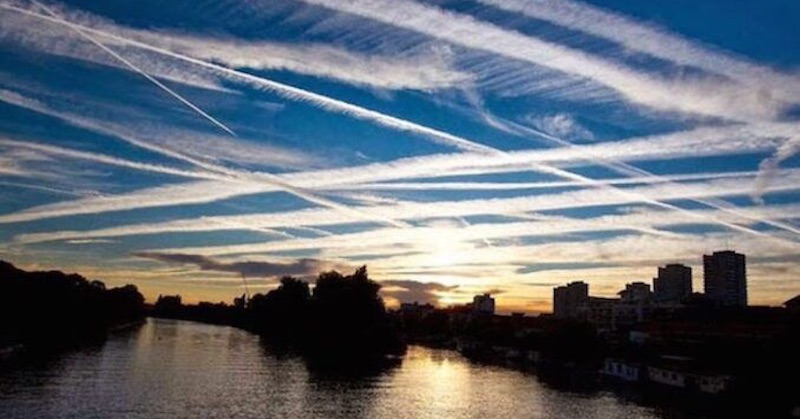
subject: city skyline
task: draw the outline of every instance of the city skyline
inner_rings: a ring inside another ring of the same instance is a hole
[[[182,294],[184,301],[229,301],[243,293],[243,277],[254,293],[273,289],[284,274],[309,279],[326,270],[350,271],[365,264],[389,303],[462,304],[488,292],[497,298],[497,311],[549,312],[553,287],[582,279],[596,295],[610,297],[627,284],[656,277],[660,266],[683,263],[695,272],[691,288],[702,291],[703,256],[725,248],[747,255],[747,304],[776,306],[800,293],[800,52],[797,48],[799,4],[777,1],[650,4],[618,1],[488,0],[462,1],[331,0],[120,2],[0,0],[0,191],[0,258],[23,268],[77,272],[115,286],[133,282],[152,303],[158,295]]]
[[[747,304],[748,284],[746,262],[746,255],[728,249],[703,256],[702,292],[693,292],[693,277],[691,268],[681,264],[668,264],[657,268],[658,275],[652,279],[652,284],[642,281],[630,281],[617,294],[618,298],[599,297],[592,294],[590,285],[583,281],[577,280],[553,288],[553,316],[562,319],[576,319],[591,323],[600,330],[618,330],[661,317],[665,318],[698,309],[721,312],[742,312],[755,307]],[[787,299],[780,306],[789,307],[791,299]],[[762,306],[757,309],[767,308]]]

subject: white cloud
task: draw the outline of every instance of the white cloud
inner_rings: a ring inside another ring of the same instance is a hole
[[[170,33],[157,33],[148,35],[149,42],[198,58],[221,63],[234,68],[250,68],[272,70],[284,70],[342,81],[347,83],[383,89],[409,89],[427,91],[457,87],[472,83],[472,77],[468,74],[454,69],[450,55],[438,48],[403,56],[392,56],[370,55],[348,51],[338,47],[322,44],[283,44],[272,42],[251,42],[239,40],[214,39]]]
[[[61,119],[75,126],[92,131],[115,137],[134,146],[189,164],[211,176],[219,177],[233,183],[254,184],[265,184],[291,194],[310,203],[334,209],[347,215],[351,218],[357,220],[369,220],[384,223],[398,227],[408,227],[402,223],[391,219],[385,219],[370,212],[359,211],[337,202],[302,189],[283,181],[279,176],[265,172],[256,173],[252,172],[240,171],[216,164],[200,158],[196,158],[176,149],[171,144],[163,145],[137,137],[135,131],[131,133],[126,127],[118,127],[114,124],[107,121],[94,120],[66,112],[56,111],[41,103],[15,94],[9,95],[0,90],[0,100],[6,101],[7,96],[9,102],[19,106]]]
[[[367,119],[392,128],[424,135],[432,141],[464,150],[485,153],[494,156],[504,156],[504,152],[468,139],[377,112],[311,92],[212,64],[161,48],[71,23],[55,20],[77,30],[110,39],[119,42],[216,70],[237,80],[253,83],[255,87],[268,89],[291,99],[301,99],[312,103],[324,109],[334,110],[363,119]],[[584,182],[588,185],[601,188],[614,194],[629,194],[578,174],[549,166],[534,163],[533,170],[565,178]],[[510,44],[520,41],[519,37],[527,39],[534,44],[527,47],[542,47],[542,51],[536,52],[535,57],[543,58],[560,51],[555,46],[526,38],[513,32],[509,39],[503,39]],[[584,55],[580,53],[570,55],[568,50],[563,52],[567,55],[563,68],[581,71],[587,70],[581,64],[592,64],[592,62],[582,63]],[[474,21],[467,17],[456,17],[449,31],[453,34],[470,30]],[[645,83],[646,78],[637,79],[624,71],[612,71],[608,74],[609,80],[627,83],[631,80],[635,83]],[[321,205],[337,207],[344,211],[349,210],[335,202],[317,197],[312,197],[306,193],[301,194],[295,189],[294,194]],[[447,13],[417,5],[423,17],[422,24],[427,19],[453,16]],[[484,28],[479,23],[477,27],[489,30],[495,37],[502,37],[505,33],[500,29],[490,25]],[[654,199],[642,197],[643,201],[666,208],[677,208]],[[30,11],[22,10],[20,12],[46,20],[54,20],[52,17],[40,15]],[[594,62],[595,70],[609,69],[607,63]],[[135,144],[162,153],[166,152],[163,148],[155,149],[151,144]],[[185,156],[181,157],[171,151],[168,155],[188,161]],[[660,86],[646,86],[646,92],[650,92]],[[191,163],[202,166],[195,158]],[[703,98],[719,96],[703,94]],[[392,223],[392,219],[380,221]],[[505,53],[514,52],[512,47]],[[744,108],[736,106],[737,111]]]
[[[781,163],[800,152],[800,136],[794,136],[787,139],[784,143],[780,145],[772,156],[762,161],[759,166],[759,175],[752,194],[752,198],[758,202],[763,203],[763,198],[764,192],[773,178],[778,174],[778,170]]]
[[[648,74],[582,51],[529,36],[478,20],[468,15],[454,13],[416,2],[403,0],[366,0],[362,1],[340,0],[303,0],[308,3],[359,16],[413,31],[469,48],[492,53],[588,79],[615,90],[632,102],[659,110],[685,112],[746,121],[775,119],[781,112],[784,104],[761,91],[736,84],[702,77],[686,77],[670,79]]]
[[[58,14],[75,23],[155,45],[200,59],[213,61],[234,68],[248,68],[272,70],[285,70],[362,86],[384,89],[409,89],[425,91],[449,88],[471,83],[471,76],[454,68],[450,55],[446,49],[430,49],[402,55],[364,54],[325,44],[304,44],[241,40],[232,38],[214,38],[198,34],[138,29],[122,26],[98,16],[63,7],[54,8]],[[0,39],[55,54],[117,67],[125,67],[101,52],[96,46],[87,44],[78,34],[58,25],[31,24],[38,19],[28,16],[5,12],[0,14]],[[224,91],[216,76],[207,72],[195,72],[189,67],[173,61],[153,60],[151,56],[140,51],[123,49],[124,55],[133,64],[149,74],[200,87]],[[102,41],[113,47],[127,47],[124,43],[107,39]],[[19,4],[11,7],[27,7]]]
[[[1,6],[0,17],[0,41],[15,46],[109,66],[127,69],[126,66],[84,39],[67,27],[60,25],[53,17],[50,24],[42,24],[42,20],[31,15],[17,13],[11,10],[27,10],[31,3],[15,1],[7,1]],[[176,67],[181,62],[165,59],[153,60],[151,55],[144,55],[140,51],[125,49],[117,52],[124,52],[125,57],[137,66],[153,76],[191,86],[218,91],[229,91],[220,84],[217,75],[203,71],[196,71],[188,66]],[[112,22],[95,16],[53,6],[60,14],[78,22],[105,27],[115,27]],[[116,48],[123,45],[115,44]]]
[[[421,255],[429,255],[445,248],[448,253],[456,254],[482,247],[471,244],[488,239],[507,239],[511,238],[553,236],[566,237],[573,233],[615,232],[689,225],[698,222],[676,212],[650,210],[633,214],[600,216],[586,219],[579,219],[564,217],[546,217],[537,221],[475,224],[465,226],[439,222],[422,227],[399,231],[382,228],[364,232],[313,238],[288,240],[246,245],[160,250],[167,253],[181,251],[214,255],[224,254],[281,252],[303,250],[326,250],[339,256],[366,252],[387,251],[394,252],[397,247],[418,250]],[[766,210],[756,207],[741,210],[751,216],[768,216],[779,219],[794,219],[800,205],[787,205]],[[731,223],[747,223],[748,220],[715,210],[698,211],[705,218],[724,218]],[[461,256],[461,264],[482,263]],[[664,237],[681,238],[689,235],[673,234]],[[448,244],[442,247],[443,240]],[[421,265],[413,264],[414,269]],[[455,262],[450,258],[448,264]]]
[[[668,201],[685,199],[727,196],[745,196],[750,193],[754,176],[734,179],[720,179],[676,185],[668,184],[657,184],[624,189],[630,192],[629,196],[608,193],[594,189],[511,198],[483,199],[455,201],[421,202],[400,202],[389,205],[375,205],[367,207],[355,207],[372,213],[377,217],[398,220],[420,220],[436,218],[463,217],[479,215],[504,215],[512,217],[538,211],[630,204],[639,202],[636,196],[655,197]],[[307,226],[318,227],[352,223],[354,219],[345,213],[328,209],[309,209],[278,213],[209,217],[113,227],[91,231],[69,231],[38,233],[17,237],[23,242],[34,242],[83,238],[99,238],[158,233],[229,230],[233,228],[290,228],[296,226]],[[679,212],[675,223],[701,224],[748,225],[753,222],[752,218],[788,218],[780,209],[773,213],[766,209],[752,210],[743,208],[740,215],[718,210],[710,211]],[[800,186],[800,172],[791,171],[770,186],[770,191],[797,191]],[[634,218],[621,218],[614,221],[614,227],[620,229],[635,229],[639,227],[649,227],[639,220],[628,225],[623,223]],[[264,248],[260,244],[252,247],[225,246],[221,251],[231,253],[260,250]],[[414,228],[409,232],[397,231],[398,235],[406,234],[413,235]],[[654,225],[671,224],[667,222],[658,224],[658,219],[653,219]],[[661,217],[663,213],[654,211],[653,216]],[[492,232],[486,232],[485,236],[491,236]]]
[[[697,67],[709,72],[726,76],[744,85],[753,86],[754,90],[766,90],[771,95],[796,104],[800,95],[800,77],[784,74],[712,46],[708,46],[651,24],[638,22],[629,17],[585,3],[569,0],[478,0],[482,3],[549,22],[573,30],[582,32],[618,43],[629,50],[643,53],[681,65]]]
[[[565,139],[571,142],[579,142],[592,141],[595,139],[594,134],[579,123],[571,115],[564,113],[558,113],[546,115],[530,115],[526,118],[533,126],[549,135]]]
[[[730,153],[765,150],[780,143],[780,140],[756,137],[757,132],[763,135],[779,134],[786,130],[792,130],[791,126],[766,126],[755,133],[741,127],[706,129],[569,148],[515,152],[489,159],[482,155],[470,153],[426,156],[338,169],[289,173],[275,178],[279,181],[310,190],[331,190],[370,189],[362,183],[382,182],[422,177],[431,178],[462,173],[482,174],[500,171],[524,171],[533,163],[566,165],[587,164],[585,160],[610,159],[617,161],[643,159],[651,160],[666,159],[684,156],[724,155]],[[246,177],[233,180],[226,175],[214,172],[179,170],[28,142],[0,140],[0,144],[57,156],[88,159],[92,161],[160,173],[174,174],[204,181],[161,186],[108,197],[93,197],[38,207],[0,217],[1,222],[15,222],[63,216],[151,207],[206,203],[238,196],[279,191],[279,187],[259,181],[259,173],[249,173]],[[598,184],[619,185],[641,183],[663,183],[667,181],[691,180],[694,176],[667,178],[645,176],[630,180],[594,181]],[[470,185],[441,185],[426,183],[413,185],[398,185],[412,189],[437,188],[468,189]],[[731,173],[715,176],[698,174],[699,179],[734,177]],[[586,182],[571,180],[560,185],[585,186]],[[544,186],[558,186],[559,182],[545,182]],[[392,188],[391,183],[385,186],[377,185],[375,189]],[[513,185],[509,188],[530,187],[535,185]],[[627,194],[622,201],[627,202],[633,198]],[[738,174],[738,178],[748,178],[748,174]],[[783,175],[791,175],[794,171],[784,171]],[[671,189],[670,185],[663,185],[663,189]],[[187,151],[191,143],[182,148]]]

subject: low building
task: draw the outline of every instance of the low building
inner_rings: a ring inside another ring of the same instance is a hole
[[[604,366],[601,373],[610,378],[626,382],[639,382],[642,378],[642,368],[640,365],[620,359],[614,358],[606,358],[604,362]]]
[[[711,394],[721,394],[729,391],[733,380],[731,376],[716,374],[698,374],[693,377],[695,385],[696,385],[700,392]]]
[[[687,375],[685,372],[674,369],[651,366],[647,366],[648,374],[648,378],[651,382],[677,388],[687,388]]]

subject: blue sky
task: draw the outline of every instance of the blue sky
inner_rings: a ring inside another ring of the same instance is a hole
[[[323,0],[47,2],[4,0],[0,1],[0,257],[27,268],[77,271],[113,285],[134,283],[149,297],[180,292],[186,300],[227,300],[242,293],[242,273],[256,291],[268,290],[282,273],[309,278],[321,270],[367,266],[389,302],[416,300],[447,304],[467,301],[476,293],[494,291],[503,310],[549,311],[552,287],[573,280],[588,280],[592,294],[611,296],[631,281],[650,281],[659,265],[678,262],[695,267],[695,290],[702,290],[701,255],[730,247],[748,255],[750,303],[777,305],[800,292],[800,129],[800,50],[799,3],[788,1],[633,2],[629,1],[481,0],[471,1]]]

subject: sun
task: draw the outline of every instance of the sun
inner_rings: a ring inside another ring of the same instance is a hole
[[[430,265],[438,267],[455,266],[459,265],[465,262],[469,248],[468,246],[453,235],[441,234],[434,238],[429,249],[430,257]]]

